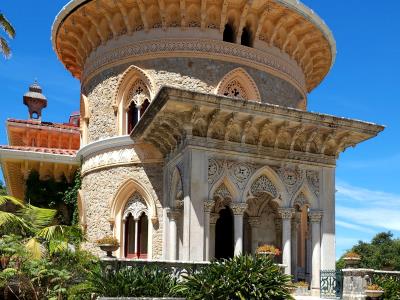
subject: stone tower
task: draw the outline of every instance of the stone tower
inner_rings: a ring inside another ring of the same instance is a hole
[[[42,89],[37,82],[36,80],[29,88],[28,92],[24,94],[23,98],[23,102],[28,108],[29,114],[29,118],[32,120],[36,120],[40,122],[41,121],[42,113],[42,109],[47,107],[47,99],[42,93]]]

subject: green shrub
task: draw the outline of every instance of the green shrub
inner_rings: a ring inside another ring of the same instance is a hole
[[[291,277],[283,274],[278,266],[277,266],[267,257],[237,256],[235,258],[218,262],[213,262],[208,266],[204,267],[199,273],[186,277],[175,289],[177,293],[189,299],[207,299],[211,300],[215,299],[246,300],[254,299],[275,300],[280,300],[293,299],[290,294]]]
[[[87,284],[82,284],[81,287],[83,291],[81,294],[86,294],[87,296],[93,293],[98,296],[117,297],[168,297],[173,296],[173,289],[176,285],[176,279],[172,277],[170,273],[155,267],[143,266],[145,267],[126,267],[116,271],[95,270],[88,278]],[[73,294],[75,298],[69,298],[72,299],[79,299],[79,291]]]
[[[374,282],[376,282],[385,292],[382,296],[381,298],[385,300],[396,300],[400,299],[400,281],[395,279],[396,278],[390,278],[378,277],[380,278],[375,278]]]

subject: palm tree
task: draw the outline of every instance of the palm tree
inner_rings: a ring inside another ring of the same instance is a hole
[[[33,258],[41,258],[46,252],[51,255],[58,252],[67,251],[70,244],[79,244],[83,239],[82,231],[76,226],[59,225],[55,223],[55,218],[58,211],[51,209],[39,208],[32,205],[23,203],[23,201],[13,197],[0,195],[0,208],[9,203],[16,207],[17,212],[8,212],[0,209],[0,235],[16,234],[22,236],[26,241],[25,246],[31,253]]]
[[[11,24],[4,15],[3,13],[0,13],[0,27],[6,34],[9,38],[13,39],[15,36],[15,30]],[[5,58],[9,58],[11,54],[11,50],[8,44],[8,42],[4,37],[0,36],[0,53],[4,53],[3,54]]]

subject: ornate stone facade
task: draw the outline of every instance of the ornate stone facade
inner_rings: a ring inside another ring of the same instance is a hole
[[[115,254],[120,258],[141,257],[136,254],[145,250],[148,259],[162,259],[200,261],[253,252],[262,244],[272,244],[282,249],[282,262],[286,265],[285,272],[303,280],[306,273],[312,273],[313,288],[318,287],[319,269],[334,269],[334,179],[336,159],[342,151],[378,134],[383,128],[374,124],[314,113],[306,111],[307,95],[325,76],[333,63],[336,52],[335,43],[328,28],[316,14],[297,1],[238,1],[228,0],[179,2],[178,6],[171,0],[154,2],[148,1],[87,1],[83,4],[77,0],[69,3],[56,19],[53,32],[53,45],[61,61],[82,83],[81,109],[83,146],[77,155],[82,162],[81,220],[85,220],[89,241],[87,247],[95,252],[92,242],[106,234],[114,234],[121,242],[121,249]],[[242,40],[243,32],[251,32],[251,41]],[[100,9],[106,13],[104,17],[97,14]],[[132,254],[132,240],[135,250]]]

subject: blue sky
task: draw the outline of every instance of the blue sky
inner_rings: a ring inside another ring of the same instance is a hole
[[[398,173],[400,169],[399,135],[400,105],[399,100],[400,40],[399,36],[400,26],[400,0],[387,0],[379,5],[374,1],[354,0],[304,0],[303,2],[320,15],[332,30],[337,42],[338,53],[335,65],[323,83],[309,95],[309,110],[317,112],[321,112],[379,123],[387,126],[386,130],[376,138],[347,151],[341,155],[337,165],[337,251],[339,255],[359,240],[368,241],[375,233],[390,230],[400,238],[400,186]],[[11,44],[13,51],[13,58],[7,61],[0,57],[0,84],[1,100],[0,121],[3,125],[8,117],[27,119],[27,109],[22,103],[22,96],[36,77],[39,81],[49,101],[48,107],[44,112],[44,120],[49,121],[67,121],[70,112],[78,110],[79,100],[79,82],[68,73],[57,59],[51,47],[50,30],[54,18],[60,9],[68,1],[62,0],[52,0],[22,1],[3,0],[0,6],[0,10],[6,14],[16,27],[17,37]],[[7,139],[4,126],[0,127],[0,144],[7,144]]]

